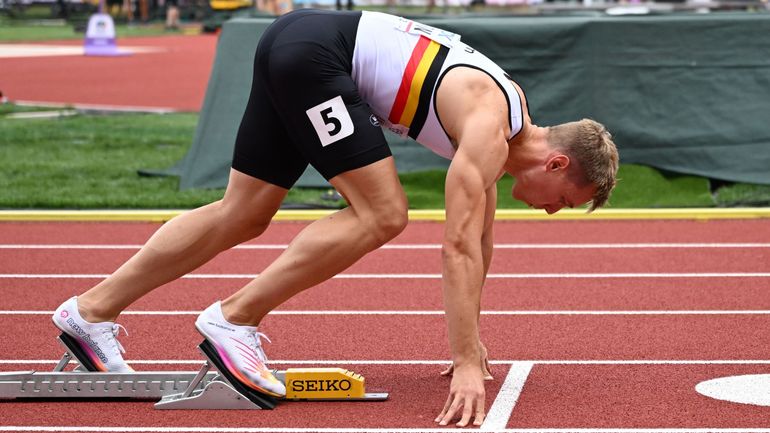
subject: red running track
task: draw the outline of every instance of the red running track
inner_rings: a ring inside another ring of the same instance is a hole
[[[563,242],[582,243],[697,242],[770,242],[770,222],[765,219],[749,220],[728,220],[696,221],[669,220],[665,221],[652,220],[634,221],[521,221],[497,222],[495,226],[495,243],[558,243]],[[0,228],[0,244],[25,243],[50,244],[57,243],[90,244],[120,244],[143,243],[161,225],[154,223],[122,223],[64,222],[58,223],[4,222]],[[402,234],[391,243],[419,243],[440,242],[443,231],[443,224],[419,221],[410,223]],[[302,222],[276,222],[271,225],[261,237],[251,243],[267,244],[288,242],[307,224]]]
[[[2,73],[2,92],[12,101],[50,102],[73,104],[91,104],[115,106],[167,108],[184,111],[197,111],[201,109],[208,80],[213,64],[217,39],[216,35],[205,34],[196,36],[179,36],[119,38],[117,42],[119,47],[135,47],[152,48],[156,51],[116,57],[56,56],[13,58],[0,58],[0,69]],[[82,45],[82,41],[48,41],[37,44],[52,45]]]
[[[607,250],[563,250],[556,254],[551,250],[535,250],[524,252],[517,250],[500,250],[495,253],[489,274],[508,273],[630,273],[687,273],[706,272],[729,273],[752,273],[757,267],[770,262],[770,248],[747,249],[732,251],[728,254],[710,249],[693,249],[685,254],[675,249],[655,249],[619,251]],[[70,251],[52,261],[50,250],[5,250],[0,252],[0,274],[17,274],[100,274],[111,273],[136,251]],[[439,275],[441,271],[441,260],[437,250],[386,250],[373,252],[348,269],[344,274],[426,274]],[[225,252],[191,274],[225,274],[248,275],[257,273],[266,267],[279,255],[280,251],[273,250],[260,252],[257,256],[252,250],[233,250]]]
[[[734,273],[751,273],[770,261],[770,247],[754,248],[732,248],[728,251],[711,248],[692,248],[683,253],[680,248],[584,249],[563,249],[556,251],[549,249],[537,249],[524,251],[517,249],[498,249],[494,254],[489,274],[504,273],[688,273],[701,272]],[[136,250],[73,250],[57,255],[56,260],[51,260],[51,251],[44,249],[5,249],[0,251],[0,273],[83,274],[102,274],[112,272],[134,254]],[[346,271],[347,274],[441,274],[441,259],[437,249],[418,249],[412,250],[380,249],[366,256]],[[280,254],[281,250],[264,250],[255,255],[254,250],[234,249],[223,253],[192,274],[254,274],[265,268]]]
[[[770,359],[767,349],[770,345],[770,314],[755,315],[693,316],[664,315],[642,316],[485,316],[481,318],[482,338],[494,359],[509,360],[711,360]],[[273,342],[268,351],[271,358],[281,360],[398,360],[403,359],[444,360],[449,358],[443,317],[412,315],[276,315],[265,321],[260,328]],[[195,359],[197,354],[194,344],[200,339],[193,325],[195,316],[154,316],[126,315],[119,320],[131,334],[120,338],[129,350],[128,359]],[[0,328],[4,330],[0,340],[4,356],[10,359],[53,359],[57,353],[56,329],[49,325],[50,315],[0,315]],[[24,345],[17,343],[20,336],[24,336]]]
[[[770,278],[638,279],[609,278],[594,280],[555,281],[551,279],[490,279],[485,286],[482,304],[484,310],[506,311],[599,310],[770,310]],[[431,279],[404,279],[391,280],[341,279],[331,280],[298,295],[281,306],[278,310],[439,310],[443,308],[439,281]],[[214,299],[225,297],[249,280],[243,279],[183,279],[168,284],[151,293],[131,306],[131,310],[201,310]],[[96,279],[11,279],[0,279],[0,290],[4,295],[3,308],[19,310],[53,310],[55,302],[86,290],[95,284]]]
[[[770,432],[770,408],[717,401],[694,392],[698,382],[725,376],[770,372],[770,276],[606,278],[565,278],[491,278],[485,286],[481,332],[492,356],[495,379],[487,385],[487,407],[496,401],[506,375],[523,364],[528,370],[520,397],[506,414],[508,429],[635,429],[752,428]],[[322,428],[349,428],[382,431],[395,428],[434,428],[432,421],[447,395],[448,380],[437,375],[448,356],[439,278],[336,278],[295,297],[266,319],[261,328],[274,342],[266,348],[279,369],[311,362],[336,363],[363,373],[371,387],[388,389],[391,401],[376,404],[286,403],[273,412],[158,412],[145,402],[20,402],[2,403],[4,415],[1,426],[21,426],[20,431],[47,426],[147,427],[212,428],[284,428],[291,432]],[[753,243],[747,247],[563,248],[504,248],[496,251],[491,272],[500,274],[565,273],[770,273],[770,223],[766,220],[739,221],[497,222],[496,244]],[[158,226],[153,224],[62,223],[4,223],[0,225],[0,321],[3,370],[50,369],[59,353],[49,315],[59,302],[92,286],[99,278],[66,278],[62,275],[109,273],[136,250],[132,249],[23,248],[19,244],[140,245]],[[121,339],[137,369],[196,369],[198,357],[194,346],[201,339],[192,326],[196,313],[215,299],[224,297],[248,280],[241,278],[176,280],[139,301],[120,320],[132,334]],[[345,273],[369,274],[440,273],[441,224],[415,223],[394,244],[433,244],[430,248],[378,250]],[[225,253],[195,273],[257,274],[281,250],[271,249],[240,249]],[[306,224],[278,223],[251,245],[284,244]],[[63,274],[41,278],[35,274]]]

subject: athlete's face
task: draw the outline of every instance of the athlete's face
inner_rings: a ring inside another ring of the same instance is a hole
[[[592,199],[596,187],[590,183],[584,184],[575,180],[581,176],[571,175],[569,158],[564,155],[557,155],[547,161],[544,165],[540,165],[519,173],[512,191],[513,198],[523,202],[536,209],[543,209],[549,214],[553,214],[565,207],[571,208],[583,205]],[[573,165],[571,169],[577,169]]]

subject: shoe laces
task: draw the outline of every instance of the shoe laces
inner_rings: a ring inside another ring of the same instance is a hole
[[[249,331],[249,345],[254,352],[263,363],[267,364],[268,360],[266,355],[262,347],[261,343],[261,339],[264,339],[270,343],[272,342],[265,334],[257,331]]]
[[[117,339],[120,329],[122,329],[127,337],[129,335],[125,327],[119,324],[113,324],[109,332],[111,333],[113,338],[110,340],[115,342],[117,347],[122,354],[126,353],[123,347]]]

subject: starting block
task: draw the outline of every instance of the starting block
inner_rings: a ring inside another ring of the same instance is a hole
[[[279,399],[263,394],[245,385],[229,373],[212,345],[204,340],[198,347],[206,359],[200,370],[191,372],[169,371],[115,373],[98,371],[75,341],[64,333],[57,338],[67,350],[52,372],[27,371],[0,373],[0,400],[17,399],[102,399],[109,398],[158,400],[153,407],[157,409],[272,409],[281,401],[383,401],[388,399],[388,393],[366,393],[364,376],[339,368],[294,368],[283,371],[274,371],[274,375],[286,385],[286,398]],[[74,370],[68,371],[64,370],[72,359],[78,363]]]

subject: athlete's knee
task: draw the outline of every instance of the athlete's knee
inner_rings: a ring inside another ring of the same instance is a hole
[[[386,243],[401,233],[408,223],[408,210],[405,200],[392,202],[385,206],[381,206],[373,210],[369,223],[370,232],[374,237],[378,246]]]
[[[257,210],[245,208],[242,204],[237,203],[230,200],[220,200],[218,203],[222,224],[228,231],[235,234],[239,237],[243,238],[243,241],[254,238],[262,234],[270,224],[273,215],[262,210]]]
[[[387,219],[385,227],[386,235],[389,241],[397,236],[406,228],[408,221],[408,212],[406,206],[400,207],[390,212]]]

